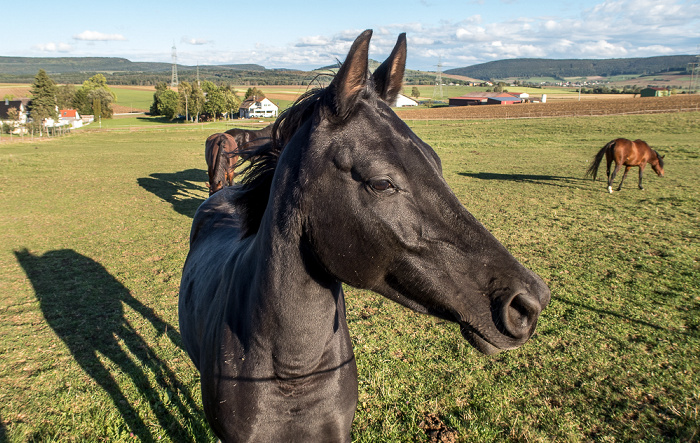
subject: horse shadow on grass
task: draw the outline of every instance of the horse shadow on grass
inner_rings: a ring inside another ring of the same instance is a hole
[[[458,174],[465,177],[476,178],[482,180],[493,180],[519,182],[573,188],[579,188],[584,181],[586,180],[582,178],[568,177],[549,175],[517,174],[510,174],[481,172],[477,173],[463,172]]]
[[[207,171],[199,169],[188,169],[182,171],[171,173],[154,173],[147,177],[137,178],[138,184],[144,189],[154,194],[163,200],[171,204],[176,212],[192,218],[200,205],[208,195],[208,191],[205,185],[208,179]]]
[[[9,441],[7,437],[6,430],[2,416],[0,416],[0,443],[5,443]]]
[[[126,374],[141,397],[145,398],[160,427],[172,441],[194,441],[191,432],[201,436],[208,432],[193,420],[185,425],[170,411],[177,410],[181,417],[189,417],[199,409],[197,403],[179,382],[175,373],[154,351],[125,316],[125,305],[134,310],[162,335],[166,334],[175,345],[181,346],[181,339],[176,329],[158,317],[154,310],[139,301],[99,263],[70,249],[56,250],[37,256],[25,249],[14,253],[31,282],[46,321],[60,339],[64,342],[79,365],[111,398],[114,405],[119,411],[129,431],[142,441],[149,442],[156,440],[145,420],[124,394],[134,389],[130,386],[121,386],[115,378],[115,374]],[[101,355],[117,367],[116,373],[101,361]],[[166,393],[168,398],[162,398],[158,391]]]

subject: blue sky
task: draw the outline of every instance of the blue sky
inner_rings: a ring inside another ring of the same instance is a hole
[[[509,58],[621,58],[700,53],[700,2],[696,0],[584,0],[576,1],[472,0],[468,1],[422,0],[276,1],[187,2],[178,0],[158,2],[123,0],[104,2],[59,3],[40,0],[31,2],[7,2],[0,10],[4,38],[0,40],[0,55],[43,57],[96,56],[123,57],[133,61],[170,62],[173,43],[177,47],[178,63],[186,65],[257,63],[269,68],[311,69],[331,64],[344,58],[354,38],[365,29],[374,29],[370,57],[381,61],[388,55],[399,33],[406,32],[408,39],[408,68],[435,71],[440,60],[443,70]]]

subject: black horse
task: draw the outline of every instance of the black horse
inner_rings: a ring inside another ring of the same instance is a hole
[[[194,218],[190,240],[191,248],[183,270],[179,306],[181,333],[186,348],[200,373],[205,416],[221,441],[348,441],[358,395],[356,366],[346,320],[342,283],[373,290],[416,311],[457,322],[464,337],[483,354],[520,347],[533,334],[539,314],[550,300],[550,291],[538,276],[519,263],[460,203],[442,176],[439,156],[398,118],[390,107],[401,88],[406,58],[406,37],[402,33],[390,57],[372,74],[368,75],[368,50],[372,32],[368,29],[355,40],[343,65],[328,87],[306,93],[274,123],[272,142],[244,155],[251,161],[242,183],[216,193],[202,204]]]

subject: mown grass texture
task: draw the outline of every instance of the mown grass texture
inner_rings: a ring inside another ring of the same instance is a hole
[[[552,290],[552,302],[540,319],[537,335],[520,349],[490,357],[481,356],[462,339],[455,325],[413,313],[373,293],[347,288],[348,317],[359,369],[359,403],[353,427],[353,441],[526,441],[691,441],[699,439],[700,251],[699,113],[678,113],[649,116],[543,119],[539,120],[407,122],[441,156],[445,177],[464,204],[520,260],[544,278]],[[135,131],[87,131],[47,142],[26,142],[0,146],[0,441],[214,441],[202,414],[197,373],[180,344],[177,321],[177,293],[193,212],[206,195],[203,140],[218,129],[208,125],[174,125],[172,130],[146,127]],[[647,169],[644,192],[636,189],[636,170],[631,171],[622,193],[607,194],[604,182],[581,178],[596,151],[614,137],[642,138],[666,155],[666,178],[660,179]]]

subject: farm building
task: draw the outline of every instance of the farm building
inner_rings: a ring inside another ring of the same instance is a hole
[[[509,92],[507,93],[522,100],[520,101],[525,101],[529,100],[530,96],[529,93],[523,92]]]
[[[656,87],[651,87],[643,89],[640,92],[640,96],[643,97],[653,97],[670,96],[669,92],[666,88]]]
[[[493,104],[506,105],[510,104],[521,103],[521,99],[516,97],[511,96],[509,97],[489,97],[486,102],[487,105]]]
[[[262,100],[258,100],[254,97],[246,100],[239,106],[239,117],[242,118],[277,117],[279,108],[267,98],[263,98]]]
[[[394,107],[404,107],[417,106],[418,104],[416,101],[402,94],[398,94],[396,101],[393,106]]]
[[[490,99],[504,98],[509,103],[516,102],[520,102],[521,100],[508,93],[484,92],[473,92],[460,97],[449,98],[449,106],[469,106],[487,104],[502,104],[501,101],[489,102]]]
[[[59,126],[67,125],[73,128],[77,128],[82,127],[84,122],[77,110],[71,109],[63,109],[59,111]]]

